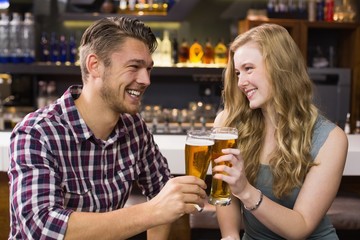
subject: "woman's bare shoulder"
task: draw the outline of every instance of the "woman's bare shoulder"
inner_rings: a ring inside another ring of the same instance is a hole
[[[320,160],[321,162],[322,157],[320,156],[327,156],[324,158],[328,160],[333,158],[335,162],[345,162],[348,149],[348,140],[347,136],[343,130],[340,127],[336,126],[329,134],[322,148],[322,154],[318,157],[317,158],[318,162]]]
[[[348,139],[346,133],[338,126],[336,126],[330,133],[328,139],[332,144],[329,145],[335,144],[333,145],[336,146],[337,146],[347,150],[348,146]]]

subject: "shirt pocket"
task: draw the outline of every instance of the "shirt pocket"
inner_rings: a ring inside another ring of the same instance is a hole
[[[93,205],[92,202],[93,202],[92,193],[92,186],[90,180],[87,178],[73,178],[69,179],[65,179],[63,183],[64,201],[64,203],[65,207],[76,210],[81,210],[83,211],[90,210],[89,207]]]
[[[126,193],[131,187],[131,186],[134,182],[138,180],[137,177],[136,173],[134,173],[134,171],[129,170],[125,171],[121,170],[119,171],[118,171],[115,177],[115,180],[114,185],[115,183],[118,187],[119,185],[119,189],[122,194]]]
[[[125,204],[128,198],[132,188],[133,182],[134,184],[137,180],[137,175],[132,171],[127,171],[121,170],[116,173],[115,179],[114,177],[113,187],[114,191],[116,188],[116,192],[117,193],[113,192],[113,196],[117,196],[113,198],[114,204],[116,201],[116,207],[118,208],[122,208]]]

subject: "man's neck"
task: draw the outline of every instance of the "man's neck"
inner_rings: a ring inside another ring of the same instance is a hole
[[[96,103],[96,100],[89,102],[83,92],[76,101],[75,99],[75,105],[81,117],[82,117],[86,124],[91,130],[94,134],[97,139],[107,140],[109,136],[118,122],[119,116],[114,114],[110,112],[106,109],[102,108],[101,105]]]

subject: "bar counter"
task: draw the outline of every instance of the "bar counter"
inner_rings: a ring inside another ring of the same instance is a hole
[[[169,164],[172,174],[181,175],[185,173],[184,151],[186,135],[154,135],[155,142],[157,143],[163,154],[168,160]],[[344,171],[343,176],[360,176],[360,135],[348,135],[349,145],[347,159]],[[10,132],[3,131],[5,132],[0,132],[0,171],[7,171],[9,164],[9,160],[8,151]],[[211,172],[209,167],[208,174],[212,173]]]

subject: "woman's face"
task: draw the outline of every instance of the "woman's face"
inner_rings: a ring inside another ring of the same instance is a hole
[[[268,109],[271,96],[271,88],[263,57],[256,43],[250,42],[243,45],[236,50],[234,54],[234,63],[235,71],[238,77],[238,86],[240,90],[244,93],[249,101],[249,107],[252,109],[262,108],[260,109],[264,110]]]

